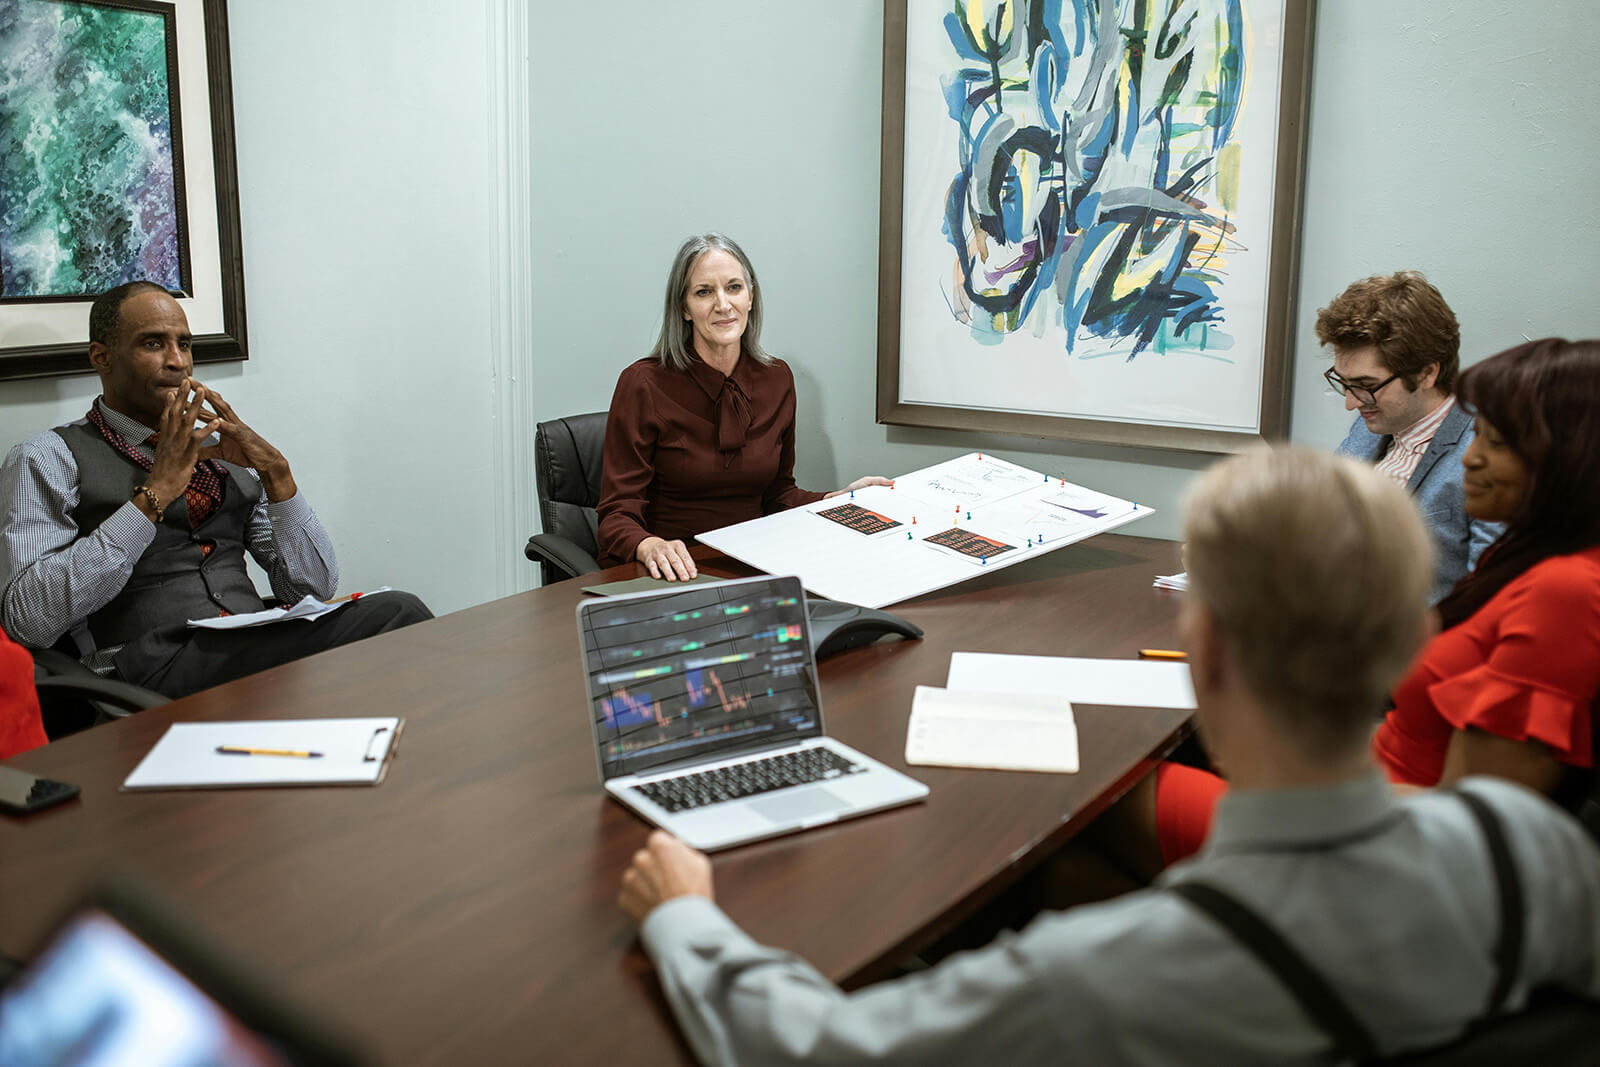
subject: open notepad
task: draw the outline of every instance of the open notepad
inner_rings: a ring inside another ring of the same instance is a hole
[[[1079,768],[1076,728],[1070,703],[1059,696],[948,690],[919,685],[915,691],[906,744],[906,761],[910,764],[988,769],[1075,773]]]
[[[375,785],[382,781],[405,721],[392,717],[233,722],[174,723],[122,784],[125,790],[141,790],[330,785]],[[219,748],[316,752],[316,757],[225,754]]]

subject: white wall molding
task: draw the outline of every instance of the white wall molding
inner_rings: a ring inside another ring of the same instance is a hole
[[[495,410],[493,482],[496,488],[495,530],[497,593],[503,596],[535,587],[538,567],[523,557],[523,546],[538,524],[533,455],[533,397],[531,307],[532,279],[528,26],[528,6],[524,0],[486,0],[489,80],[490,180],[492,275],[490,298],[490,358]]]

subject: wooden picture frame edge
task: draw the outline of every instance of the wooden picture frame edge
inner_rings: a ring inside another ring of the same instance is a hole
[[[204,25],[212,140],[212,179],[216,188],[221,301],[223,316],[223,331],[193,337],[192,357],[195,364],[247,360],[244,270],[226,0],[201,0]],[[0,348],[0,381],[21,380],[91,374],[86,342]]]

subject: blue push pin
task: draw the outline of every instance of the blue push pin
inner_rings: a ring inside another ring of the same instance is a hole
[[[981,564],[986,565],[987,557],[986,555],[980,557]]]
[[[849,499],[853,500],[854,496],[854,490],[851,490],[849,494]]]

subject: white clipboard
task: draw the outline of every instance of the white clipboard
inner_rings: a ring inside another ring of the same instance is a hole
[[[405,722],[399,717],[174,723],[124,781],[122,790],[154,790],[339,785],[376,785],[384,780]],[[318,753],[314,756],[228,753],[225,749]]]

